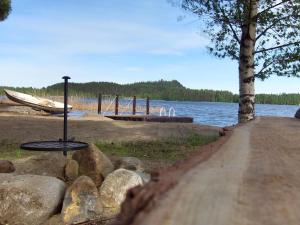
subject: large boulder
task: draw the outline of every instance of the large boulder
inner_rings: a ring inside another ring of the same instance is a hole
[[[103,209],[99,196],[97,188],[91,178],[85,176],[81,176],[74,181],[72,185],[68,188],[64,199],[62,213],[61,211],[63,221],[67,224],[78,223],[86,221],[92,219],[98,218],[101,216]]]
[[[90,145],[88,149],[75,152],[72,157],[75,160],[79,163],[79,175],[84,175],[89,176],[93,180],[97,187],[101,186],[102,183],[104,178],[115,169],[112,163],[105,154],[104,154],[93,144],[91,145]]]
[[[129,170],[143,172],[144,170],[144,166],[141,160],[135,157],[123,157],[116,161],[116,167],[119,168],[123,168]]]
[[[296,118],[300,119],[300,108],[296,111],[295,115],[295,119]]]
[[[132,188],[136,186],[144,184],[143,183],[143,181],[141,177],[136,173],[132,171],[124,169],[118,169],[112,173],[107,176],[102,185],[99,191],[101,200],[106,214],[114,215],[119,213],[120,207],[122,203],[125,199],[127,191]]]
[[[43,153],[26,158],[13,161],[16,168],[15,174],[29,174],[40,175],[56,177],[60,178],[64,178],[64,169],[67,159],[63,155],[61,152],[51,152],[47,153]]]
[[[0,174],[0,224],[19,225],[40,225],[60,210],[61,205],[65,191],[65,184],[59,179],[52,177],[33,175]]]
[[[7,160],[0,160],[0,173],[10,173],[15,171],[15,167],[14,167],[13,163]]]

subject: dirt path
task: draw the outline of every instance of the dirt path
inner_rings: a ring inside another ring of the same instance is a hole
[[[182,177],[176,187],[167,193],[154,209],[146,216],[135,221],[134,224],[145,225],[249,225],[298,225],[300,220],[300,146],[300,121],[292,118],[261,118],[244,126],[236,128],[233,134],[226,144],[221,147],[211,158],[195,167]]]

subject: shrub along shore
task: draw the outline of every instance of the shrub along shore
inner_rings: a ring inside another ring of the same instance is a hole
[[[162,100],[193,101],[222,102],[226,102],[237,103],[239,98],[237,94],[227,91],[201,89],[199,90],[186,88],[182,84],[175,80],[171,81],[159,80],[161,81],[147,82],[140,82],[129,84],[120,84],[109,82],[70,83],[69,86],[71,96],[84,97],[96,97],[100,93],[104,95],[114,95],[118,94],[125,97],[137,96],[139,98],[143,98],[150,97],[151,99]],[[283,94],[256,94],[256,103],[265,104],[276,104],[299,105],[300,93],[290,94],[281,93]],[[0,86],[0,95],[4,95],[3,91],[5,88],[36,95],[43,96],[63,96],[63,83],[58,83],[44,88],[20,87],[17,88]]]

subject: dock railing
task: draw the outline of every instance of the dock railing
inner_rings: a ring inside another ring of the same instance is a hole
[[[109,95],[104,95],[100,93],[98,95],[98,114],[106,115],[111,114],[118,115],[122,114],[131,115],[150,115],[150,113],[159,113],[159,108],[154,106],[150,107],[150,98],[148,97],[145,99],[139,99],[135,96],[130,97],[126,97],[118,95],[113,96]]]

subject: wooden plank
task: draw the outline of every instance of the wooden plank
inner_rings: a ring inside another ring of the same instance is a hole
[[[186,123],[193,123],[193,118],[191,117],[176,117],[160,116],[156,116],[138,115],[112,115],[108,116],[105,117],[107,117],[116,120],[134,121],[138,121],[155,122],[169,122]]]
[[[131,115],[128,116],[124,115],[125,116],[119,115],[111,115],[109,116],[105,116],[108,118],[115,120],[133,121],[144,121],[144,117],[143,116]]]
[[[299,167],[300,155],[299,147],[300,124],[297,119],[289,118],[262,118],[235,129],[230,139],[210,158],[189,171],[183,176],[178,178],[179,182],[177,186],[158,201],[155,208],[150,212],[145,213],[134,220],[134,225],[229,225],[299,225],[300,217],[300,171]]]
[[[193,123],[193,118],[191,117],[179,117],[173,116],[175,117],[161,116],[147,116],[149,117],[145,117],[145,121],[154,122],[176,122],[189,123]]]

